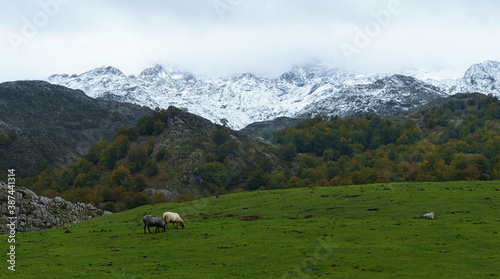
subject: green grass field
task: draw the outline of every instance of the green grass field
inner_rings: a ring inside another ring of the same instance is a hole
[[[19,278],[291,278],[386,278],[390,277],[411,278],[481,278],[500,275],[500,182],[475,182],[377,184],[357,186],[260,191],[231,194],[183,203],[169,203],[145,206],[53,230],[16,234],[16,272],[7,270],[7,235],[0,236],[0,242],[5,252],[0,255],[0,277]],[[170,229],[161,233],[143,234],[142,216],[146,214],[161,216],[164,211],[175,211],[180,213],[186,223],[186,229]],[[436,220],[414,219],[413,215],[422,215],[431,211],[435,212]]]

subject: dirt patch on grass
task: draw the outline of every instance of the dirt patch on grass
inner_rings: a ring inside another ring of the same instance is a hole
[[[254,221],[259,219],[263,219],[261,218],[263,217],[255,215],[253,216],[246,216],[240,217],[241,220],[246,221]]]

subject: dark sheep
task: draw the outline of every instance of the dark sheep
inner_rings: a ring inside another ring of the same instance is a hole
[[[157,233],[162,228],[165,233],[165,224],[162,219],[163,218],[151,215],[146,215],[143,217],[144,227],[144,233],[146,233],[146,226],[147,228],[148,226],[148,231],[151,233],[150,229],[149,227],[153,227],[152,226],[156,227],[155,229],[155,233]]]

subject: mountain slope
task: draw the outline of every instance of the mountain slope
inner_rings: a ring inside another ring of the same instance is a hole
[[[147,108],[131,104],[92,99],[79,90],[74,90],[42,81],[19,81],[0,84],[0,133],[6,134],[12,129],[18,135],[12,143],[0,146],[0,155],[2,159],[0,165],[1,169],[15,168],[20,172],[29,169],[41,169],[43,162],[52,165],[59,165],[67,162],[73,157],[83,154],[90,145],[102,139],[112,139],[116,130],[121,126],[134,124],[140,116],[152,112]]]
[[[382,115],[389,115],[423,105],[433,100],[445,97],[446,96],[439,88],[423,82],[411,77],[400,75],[393,75],[393,76],[382,78],[371,84],[357,85],[350,87],[328,97],[310,104],[298,114],[303,117],[308,117],[320,115],[337,115],[342,117],[360,115],[370,112]]]
[[[476,64],[470,67],[466,72],[464,76],[458,83],[458,84],[450,89],[450,93],[476,93],[491,94],[495,96],[500,97],[500,62],[492,61],[487,61],[485,62]]]
[[[296,67],[275,79],[258,77],[249,73],[228,77],[196,76],[186,71],[171,67],[156,66],[146,69],[137,76],[125,76],[120,70],[110,67],[102,67],[77,75],[54,75],[48,78],[49,82],[83,90],[87,94],[94,98],[101,98],[146,105],[152,108],[158,107],[165,108],[172,106],[188,108],[190,112],[200,115],[214,122],[219,122],[222,117],[229,120],[228,126],[236,129],[240,129],[253,122],[272,120],[280,116],[295,117],[305,114],[312,109],[311,104],[346,91],[354,86],[374,83],[385,75],[365,74],[353,73],[321,65],[310,65],[303,67]],[[354,113],[345,109],[356,105],[356,101],[368,98],[360,95],[350,99],[345,97],[344,101],[351,101],[340,112],[345,115]]]
[[[168,198],[191,199],[197,196],[216,195],[244,187],[250,190],[256,189],[270,181],[273,174],[292,167],[293,162],[286,162],[280,159],[278,148],[267,141],[261,140],[213,123],[206,119],[174,107],[170,107],[166,110],[156,110],[151,114],[141,116],[134,126],[119,129],[112,142],[93,145],[85,155],[74,160],[69,164],[56,169],[48,168],[29,181],[26,187],[41,195],[52,197],[58,195],[72,202],[92,203],[102,209],[116,212],[153,202],[164,201]],[[247,182],[254,179],[254,183]]]
[[[248,73],[232,76],[218,76],[196,75],[181,69],[156,65],[143,71],[137,76],[126,76],[118,69],[111,67],[102,67],[77,75],[58,74],[50,76],[46,81],[82,90],[91,97],[145,105],[151,108],[159,107],[164,108],[171,106],[186,108],[191,112],[217,123],[224,117],[231,128],[240,129],[254,122],[268,121],[280,117],[290,117],[294,118],[323,113],[342,115],[354,115],[368,111],[378,113],[389,114],[393,106],[397,112],[429,101],[436,97],[463,92],[474,92],[500,94],[500,63],[491,61],[471,66],[462,80],[456,79],[457,73],[450,71],[422,71],[406,68],[395,73],[379,74],[365,74],[346,71],[321,64],[314,64],[301,67],[296,67],[276,78],[264,78]],[[392,102],[387,102],[382,98],[391,98]],[[381,89],[386,93],[379,97]],[[336,108],[325,108],[332,105]]]

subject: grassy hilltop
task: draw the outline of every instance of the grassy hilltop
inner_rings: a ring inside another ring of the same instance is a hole
[[[499,181],[479,182],[468,182],[371,184],[367,185],[243,192],[181,203],[166,203],[144,206],[53,230],[16,234],[16,272],[7,271],[6,252],[0,256],[0,277],[19,278],[303,278],[383,278],[392,277],[415,278],[481,278],[500,275],[500,235]],[[169,229],[164,233],[143,234],[142,216],[146,214],[160,215],[165,211],[180,212],[186,223],[186,229]],[[414,219],[413,215],[421,215],[432,211],[436,213],[436,220]],[[0,237],[4,250],[8,247],[7,235]]]

